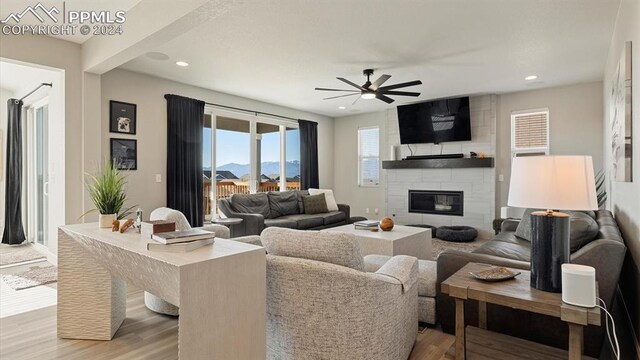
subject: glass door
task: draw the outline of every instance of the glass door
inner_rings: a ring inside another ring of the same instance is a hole
[[[299,133],[297,122],[277,120],[264,117],[227,111],[218,109],[208,108],[205,114],[203,134],[203,163],[205,220],[217,217],[218,213],[216,204],[217,200],[229,197],[234,194],[245,194],[261,192],[293,190],[300,188],[300,174]]]
[[[48,104],[35,109],[35,133],[36,137],[35,142],[36,147],[35,151],[36,159],[35,157],[36,194],[36,242],[44,246],[48,245],[47,233],[48,223],[47,219],[48,199],[48,114]]]

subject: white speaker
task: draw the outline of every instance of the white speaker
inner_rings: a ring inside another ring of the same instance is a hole
[[[573,264],[562,264],[562,299],[565,303],[582,307],[586,307],[590,308],[596,306],[596,291],[595,268],[588,266]]]

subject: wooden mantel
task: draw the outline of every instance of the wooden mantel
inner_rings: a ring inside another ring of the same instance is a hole
[[[382,161],[382,169],[427,169],[431,168],[435,169],[442,168],[494,168],[494,157],[486,157],[484,158],[464,158],[442,159],[432,159],[410,160]]]

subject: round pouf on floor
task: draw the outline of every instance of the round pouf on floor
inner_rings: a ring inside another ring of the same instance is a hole
[[[443,240],[453,242],[470,242],[474,241],[478,234],[478,232],[475,228],[467,226],[440,226],[437,231],[437,238]]]
[[[427,228],[431,229],[431,236],[435,238],[439,237],[437,235],[437,233],[438,227],[430,225],[420,224],[409,224],[411,225],[406,225],[412,227]]]

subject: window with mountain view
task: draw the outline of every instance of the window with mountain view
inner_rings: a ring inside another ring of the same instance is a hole
[[[205,216],[211,216],[211,212],[215,212],[215,204],[214,199],[220,199],[239,193],[262,192],[300,189],[300,150],[299,129],[275,123],[260,122],[256,120],[242,120],[219,116],[213,122],[211,115],[206,115],[205,120],[205,125],[203,133],[203,165],[205,204]],[[252,132],[255,137],[256,146],[255,161],[252,157],[251,150]],[[215,123],[215,134],[212,133],[211,124]],[[215,153],[212,148],[212,143],[215,143]],[[285,152],[281,153],[284,145]],[[252,167],[252,160],[256,165]],[[284,167],[280,166],[284,160]]]

